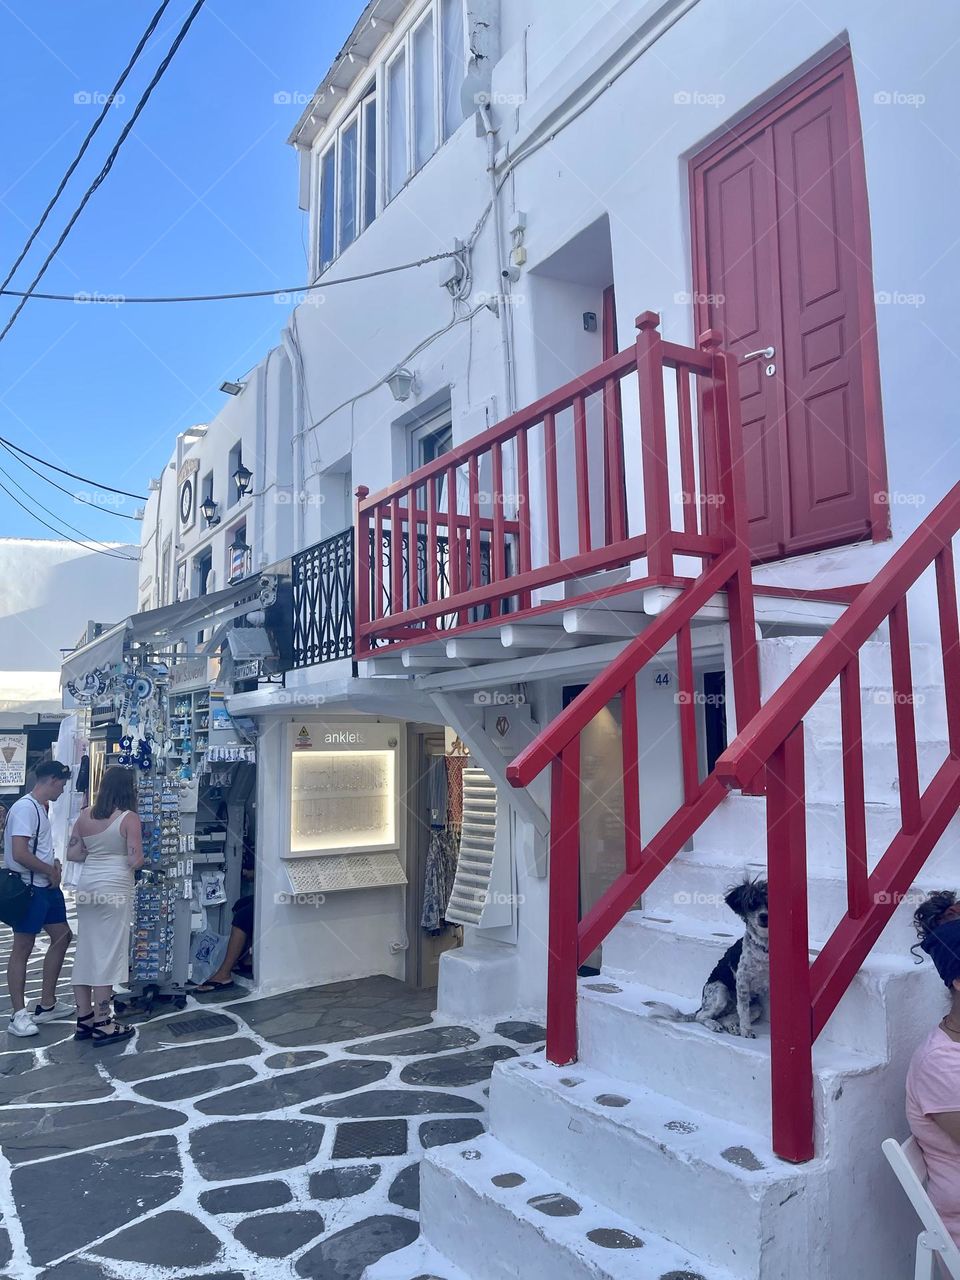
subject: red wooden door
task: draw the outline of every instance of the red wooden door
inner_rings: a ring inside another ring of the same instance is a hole
[[[718,328],[727,347],[740,356],[740,391],[752,550],[761,561],[860,540],[878,532],[878,508],[882,508],[882,436],[875,380],[872,296],[869,279],[865,197],[849,59],[841,56],[781,97],[693,162],[695,273],[699,328]],[[742,357],[773,346],[774,357]]]

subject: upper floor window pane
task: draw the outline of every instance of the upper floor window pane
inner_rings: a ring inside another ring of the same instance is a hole
[[[320,265],[322,271],[334,260],[336,250],[335,243],[336,216],[335,197],[336,162],[335,147],[331,146],[321,159],[320,190]]]
[[[435,82],[436,78],[433,13],[422,23],[413,34],[414,144],[415,169],[419,170],[433,154],[436,148],[436,97]]]
[[[377,97],[373,95],[364,101],[363,112],[363,165],[364,173],[363,224],[364,228],[370,225],[376,217],[377,207]]]
[[[392,199],[402,188],[408,176],[407,127],[406,78],[406,56],[401,53],[391,64],[387,71],[388,91],[388,113],[387,118],[388,140],[388,198]]]
[[[443,119],[444,139],[449,138],[463,121],[464,117],[461,101],[461,89],[465,74],[465,61],[463,0],[441,0],[441,20],[443,95]]]
[[[341,228],[340,247],[341,251],[351,244],[358,234],[358,173],[359,151],[359,120],[355,119],[351,125],[344,131],[341,143]]]

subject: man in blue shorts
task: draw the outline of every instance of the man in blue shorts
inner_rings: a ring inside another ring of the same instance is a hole
[[[7,970],[7,983],[14,1015],[6,1029],[13,1035],[24,1037],[38,1034],[37,1023],[52,1021],[70,1015],[73,1008],[57,1003],[56,988],[67,951],[73,936],[67,922],[65,903],[60,885],[62,867],[55,855],[48,813],[49,802],[60,797],[70,776],[70,767],[55,761],[46,761],[37,766],[33,790],[15,802],[9,811],[4,832],[4,867],[19,873],[24,881],[32,886],[32,895],[24,914],[14,927],[14,940]],[[25,989],[27,964],[40,930],[47,932],[50,942],[44,961],[41,999],[32,1015],[25,1007]]]

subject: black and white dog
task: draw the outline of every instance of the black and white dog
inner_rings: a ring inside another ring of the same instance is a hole
[[[768,904],[766,880],[747,880],[729,890],[723,901],[745,922],[745,935],[729,948],[710,974],[703,988],[700,1008],[694,1013],[686,1014],[657,1002],[647,1002],[654,1015],[687,1022],[695,1021],[716,1032],[725,1031],[749,1038],[756,1038],[750,1024],[762,1015],[769,995]]]

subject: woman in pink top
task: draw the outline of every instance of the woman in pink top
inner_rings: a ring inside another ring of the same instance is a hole
[[[951,1010],[917,1049],[909,1067],[906,1085],[906,1114],[912,1132],[922,1150],[928,1173],[927,1191],[953,1240],[960,1246],[960,917],[960,907],[951,893],[936,894],[914,914],[920,938],[919,947],[930,956],[951,996]]]

